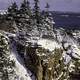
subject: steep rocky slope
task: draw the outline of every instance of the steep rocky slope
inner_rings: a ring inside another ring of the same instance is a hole
[[[80,70],[80,58],[79,37],[79,31],[75,31],[71,32],[65,31],[66,30],[61,28],[59,29],[54,29],[53,34],[54,34],[53,38],[47,38],[49,37],[42,38],[34,36],[31,38],[25,41],[24,39],[22,40],[18,38],[17,34],[14,34],[2,31],[1,34],[5,39],[6,36],[8,40],[9,41],[5,40],[10,43],[7,45],[11,47],[8,49],[10,54],[9,53],[10,60],[14,61],[15,63],[14,71],[17,79],[18,80],[49,80],[75,80],[75,79],[79,80]],[[16,80],[16,79],[12,79],[15,80]],[[27,36],[26,37],[27,39]],[[4,51],[4,48],[3,49]],[[7,52],[6,53],[7,55]]]
[[[34,73],[37,78],[37,80],[63,80],[67,79],[68,80],[73,80],[78,79],[77,80],[79,79],[80,72],[78,71],[80,71],[79,66],[80,68],[79,64],[80,65],[79,61],[80,59],[80,53],[79,44],[77,40],[63,29],[55,29],[54,34],[54,39],[46,38],[47,39],[41,38],[43,39],[39,39],[35,42],[36,41],[32,40],[26,43],[29,45],[26,45],[26,55],[30,57],[24,59],[26,59],[26,64],[29,69]],[[27,61],[31,61],[29,62],[27,64]],[[73,79],[74,75],[76,77]],[[71,34],[73,34],[72,31]],[[77,75],[78,78],[76,78]]]

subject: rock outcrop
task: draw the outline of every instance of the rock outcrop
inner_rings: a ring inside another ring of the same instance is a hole
[[[34,46],[34,47],[29,45],[29,46],[26,47],[26,55],[29,56],[25,58],[25,63],[26,65],[29,69],[30,70],[34,73],[37,79],[38,80],[54,80],[54,79],[58,80],[57,78],[62,78],[60,80],[63,80],[62,77],[63,75],[63,78],[67,75],[64,75],[64,65],[62,57],[63,50],[61,48],[57,49],[56,49],[53,51],[49,51],[48,49],[44,49],[43,47],[36,45],[38,46]],[[57,71],[58,70],[60,71]]]

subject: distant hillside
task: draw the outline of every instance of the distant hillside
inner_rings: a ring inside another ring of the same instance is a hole
[[[66,12],[62,12],[54,11],[52,12],[51,12],[53,16],[53,18],[55,22],[55,26],[58,27],[72,28],[76,28],[80,29],[80,13]]]

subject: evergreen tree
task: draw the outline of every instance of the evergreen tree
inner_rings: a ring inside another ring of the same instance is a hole
[[[31,28],[31,18],[32,14],[30,4],[31,3],[27,0],[28,1],[24,0],[21,5],[20,8],[19,12],[20,10],[19,16],[20,14],[20,18],[17,20],[19,21],[18,24],[20,31],[19,33],[23,33],[22,36],[25,32],[25,35],[27,31],[28,33],[30,26]]]
[[[46,8],[45,14],[48,18],[49,14],[49,10],[50,6],[49,3],[46,3],[45,9]]]
[[[12,5],[8,8],[8,12],[9,16],[13,17],[17,16],[18,11],[18,7],[15,1],[13,4],[12,2]]]
[[[69,66],[70,74],[70,80],[79,80],[80,78],[80,60],[73,60],[71,61],[72,65]]]
[[[50,37],[54,37],[53,27],[54,27],[55,22],[53,20],[52,14],[49,13],[49,9],[50,7],[49,3],[46,3],[46,8],[45,6],[46,10],[43,12],[43,17],[42,21],[43,19],[42,24],[44,30],[43,34],[44,32],[43,36]]]
[[[0,80],[14,80],[14,76],[13,78],[14,74],[14,68],[13,67],[15,66],[15,62],[12,60],[10,60],[9,55],[10,55],[9,46],[7,39],[8,38],[5,38],[1,33],[0,36]]]
[[[37,23],[39,24],[41,20],[41,17],[39,4],[39,0],[34,0],[34,10],[33,8],[34,12],[34,15],[33,15],[36,20]]]
[[[20,9],[20,13],[29,15],[30,17],[31,15],[31,11],[30,2],[27,0],[28,1],[24,0],[21,5]]]

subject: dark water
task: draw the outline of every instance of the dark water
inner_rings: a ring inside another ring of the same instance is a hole
[[[62,12],[52,12],[53,18],[55,22],[55,26],[57,27],[61,27],[70,28],[80,29],[80,13],[68,13],[64,12],[66,13]]]

